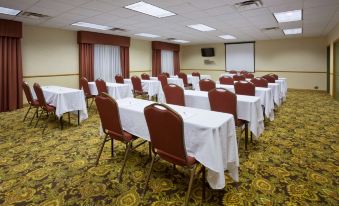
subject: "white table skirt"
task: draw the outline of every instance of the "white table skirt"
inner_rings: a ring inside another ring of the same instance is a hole
[[[160,89],[162,89],[160,81],[156,80],[141,80],[142,88],[144,92],[147,92],[150,97],[154,96],[159,94]],[[124,79],[124,82],[127,84],[131,85],[131,89],[133,89],[133,87],[131,79]]]
[[[219,76],[222,77],[220,76],[225,76],[232,77],[232,79],[234,75],[238,75],[237,74],[225,73],[224,73]]]
[[[265,107],[265,116],[271,120],[272,122],[274,119],[274,102],[272,92],[273,91],[269,88],[256,87],[255,90],[255,96],[259,97],[262,105]],[[224,88],[234,93],[235,93],[234,85],[216,84],[216,87],[219,88]]]
[[[280,94],[280,85],[277,83],[268,83],[268,88],[271,88],[272,90],[273,97],[274,101],[275,104],[279,106],[281,105]]]
[[[224,171],[228,170],[231,176],[235,181],[239,181],[239,175],[238,173],[239,161],[235,125],[233,116],[228,114],[197,109],[173,105],[168,105],[182,116],[184,123],[184,135],[187,154],[194,157],[203,165],[208,169],[207,180],[212,189],[221,189],[225,187],[225,180]],[[119,110],[122,126],[125,131],[149,141],[150,141],[150,137],[146,121],[144,115],[144,108],[154,102],[139,99],[128,98],[118,100]]]
[[[281,90],[281,97],[283,100],[284,101],[286,100],[287,90],[288,89],[287,85],[286,78],[278,78],[280,79],[276,80],[276,83],[280,84]]]
[[[115,99],[120,99],[129,97],[133,97],[132,89],[130,84],[122,84],[106,82],[107,90],[108,90],[108,94],[114,98]],[[98,93],[97,88],[95,82],[89,82],[89,88],[92,95],[97,95]]]
[[[187,75],[187,80],[188,84],[192,84],[192,88],[195,89],[199,88],[199,77],[190,75]],[[178,76],[176,75],[174,76],[170,76],[173,78],[178,78]]]
[[[82,121],[88,118],[87,107],[84,92],[81,90],[76,89],[57,86],[41,86],[42,89],[47,103],[56,107],[56,115],[59,119],[64,113],[79,111],[79,120]],[[32,94],[35,98],[37,96],[36,95],[32,89]]]
[[[259,97],[248,96],[244,95],[237,95],[237,111],[238,119],[245,120],[249,122],[249,127],[254,136],[255,139],[258,139],[261,134],[264,130],[264,119],[260,99]],[[210,110],[210,105],[208,96],[208,92],[203,91],[199,91],[185,90],[185,105],[188,107],[198,108],[203,109]]]
[[[168,83],[171,84],[175,84],[183,88],[184,90],[184,84],[182,79],[178,78],[170,77],[172,78],[167,78]],[[150,77],[151,80],[158,80],[158,78],[156,77]]]

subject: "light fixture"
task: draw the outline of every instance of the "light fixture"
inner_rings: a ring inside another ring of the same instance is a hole
[[[126,8],[135,11],[152,16],[159,18],[161,18],[176,15],[175,13],[171,12],[161,8],[155,6],[144,2],[142,1],[135,3],[124,7]]]
[[[182,43],[189,43],[189,41],[183,40],[172,40],[173,42]]]
[[[83,27],[96,29],[103,30],[108,30],[112,29],[112,27],[101,25],[89,23],[83,22],[78,22],[74,23],[71,25]]]
[[[3,14],[10,15],[14,16],[21,12],[20,10],[17,10],[4,7],[0,7],[0,13]]]
[[[218,36],[218,37],[229,40],[234,39],[235,39],[237,38],[231,35],[220,35],[222,36]]]
[[[302,20],[302,10],[294,10],[292,11],[288,11],[284,12],[274,13],[274,15],[276,19],[279,23],[288,22],[298,21]]]
[[[216,30],[216,29],[203,24],[196,24],[194,25],[186,25],[189,27],[193,29],[194,29],[205,32],[206,31],[212,31]]]
[[[292,29],[284,29],[283,31],[285,35],[289,35],[300,34],[302,33],[302,28],[296,28]]]
[[[152,34],[146,33],[137,33],[139,34],[134,34],[138,36],[153,38],[156,38],[160,37],[160,36]]]

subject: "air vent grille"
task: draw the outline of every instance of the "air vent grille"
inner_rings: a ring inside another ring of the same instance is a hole
[[[42,14],[31,12],[30,12],[25,11],[21,12],[17,15],[19,16],[33,19],[47,19],[51,18],[50,16]]]
[[[263,28],[262,31],[271,31],[280,30],[280,28],[278,27],[269,27],[267,28]]]
[[[234,5],[237,9],[241,11],[246,10],[261,8],[263,5],[262,1],[260,0],[247,0],[249,1],[245,1],[234,4]]]
[[[116,27],[109,30],[113,31],[124,32],[127,30],[125,29],[123,29],[121,28]]]
[[[177,39],[174,38],[168,38],[166,40],[172,41]]]

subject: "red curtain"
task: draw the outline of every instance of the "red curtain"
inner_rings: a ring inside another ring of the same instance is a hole
[[[159,49],[152,49],[152,76],[159,76],[157,75],[161,73],[161,50]]]
[[[120,46],[120,58],[121,62],[122,76],[125,78],[129,78],[129,47],[126,47]]]
[[[23,80],[22,67],[21,43],[21,39],[12,37],[0,36],[0,98],[0,112],[11,111],[22,107],[22,90],[21,85]]]
[[[92,44],[80,43],[79,46],[79,55],[80,73],[80,79],[81,77],[85,77],[89,80],[87,81],[94,81],[94,45]]]
[[[177,75],[180,73],[180,62],[179,55],[179,51],[174,51],[173,53],[174,69],[174,74]]]

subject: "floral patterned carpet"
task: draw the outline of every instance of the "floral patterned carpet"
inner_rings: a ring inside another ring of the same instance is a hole
[[[189,177],[187,172],[179,168],[175,171],[170,164],[161,161],[155,164],[155,169],[151,177],[148,191],[144,198],[140,197],[144,186],[146,174],[149,167],[147,145],[141,147],[130,154],[121,184],[117,180],[118,173],[121,166],[124,154],[124,145],[120,143],[115,143],[115,156],[111,159],[110,152],[110,144],[106,144],[98,167],[94,166],[95,160],[101,141],[99,135],[99,118],[93,107],[90,113],[90,117],[79,126],[76,125],[76,118],[72,117],[72,125],[66,125],[62,132],[56,123],[51,122],[44,135],[41,135],[42,123],[39,128],[28,127],[29,121],[21,122],[27,108],[0,114],[0,205],[158,205],[182,205],[187,189]],[[244,152],[243,143],[240,149],[240,182],[236,184],[231,179],[227,177],[227,187],[222,190],[213,190],[207,187],[205,205],[339,205],[339,146],[338,142],[339,126],[339,103],[323,92],[294,90],[289,90],[287,101],[277,110],[274,122],[267,122],[266,130],[258,141],[249,145],[248,152]],[[201,205],[201,177],[198,177],[194,183],[190,201],[190,205]]]

